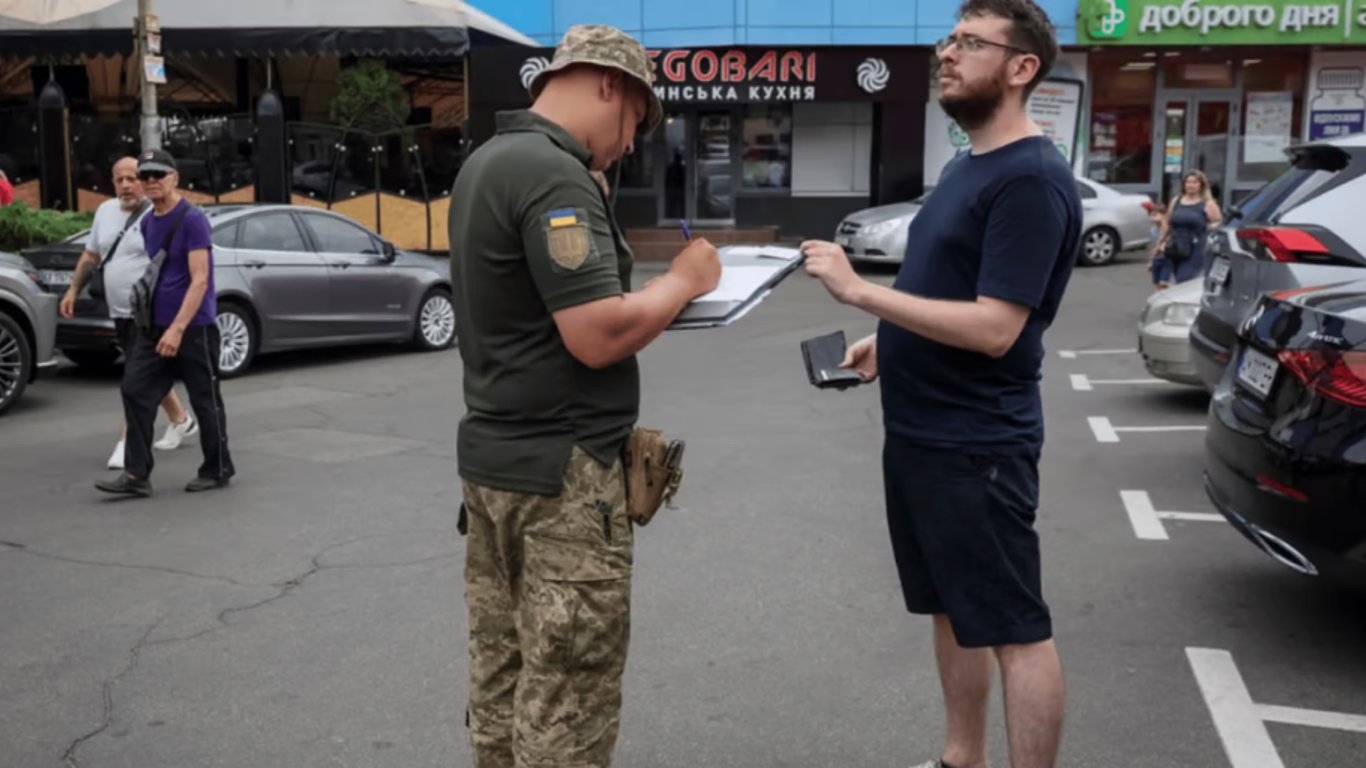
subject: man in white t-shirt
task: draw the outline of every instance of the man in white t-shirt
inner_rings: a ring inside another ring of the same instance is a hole
[[[105,298],[120,347],[126,351],[132,348],[136,327],[132,320],[130,295],[134,284],[145,271],[150,262],[139,226],[140,219],[151,210],[137,176],[137,159],[128,157],[115,162],[113,176],[117,198],[105,202],[97,210],[84,253],[76,267],[71,284],[60,306],[62,316],[69,319],[74,316],[76,300],[89,278],[111,250],[117,248],[108,258],[104,268]],[[187,438],[198,434],[199,426],[185,409],[172,388],[161,404],[171,422],[163,438],[154,445],[159,450],[175,450]],[[124,469],[126,425],[108,463],[110,469]]]

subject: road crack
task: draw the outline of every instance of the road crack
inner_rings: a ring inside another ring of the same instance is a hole
[[[68,557],[33,549],[21,543],[0,540],[0,546],[15,552],[37,558],[72,564],[96,567],[147,571],[175,575],[245,587],[264,586],[238,581],[227,577],[210,574],[205,574],[171,567],[90,560]]]
[[[137,668],[141,660],[141,653],[152,633],[161,622],[161,618],[144,628],[138,640],[129,652],[129,660],[123,669],[103,683],[101,688],[103,711],[100,725],[93,730],[75,739],[63,753],[63,763],[70,768],[81,768],[76,753],[84,744],[107,730],[114,721],[114,704],[113,689],[121,680]]]

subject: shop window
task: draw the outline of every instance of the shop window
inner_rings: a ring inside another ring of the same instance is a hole
[[[790,106],[751,105],[746,107],[743,116],[743,187],[753,189],[788,189],[791,185],[792,163],[793,118]]]
[[[1151,58],[1126,53],[1115,55],[1095,54],[1091,57],[1092,101],[1090,120],[1090,151],[1086,160],[1085,177],[1106,184],[1147,184],[1151,182],[1151,166],[1153,147],[1153,105],[1156,98],[1156,61]]]
[[[794,196],[860,196],[869,194],[872,145],[872,105],[865,103],[853,104],[845,103],[797,104],[794,111],[792,192]]]
[[[1305,56],[1268,54],[1246,59],[1242,62],[1244,69],[1243,123],[1237,157],[1238,181],[1245,185],[1267,182],[1277,177],[1289,164],[1283,152],[1286,147],[1301,140],[1304,109],[1304,86],[1306,79]]]

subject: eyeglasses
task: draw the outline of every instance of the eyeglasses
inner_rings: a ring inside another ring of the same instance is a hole
[[[950,35],[938,41],[935,45],[936,53],[942,55],[951,47],[956,47],[961,51],[971,54],[975,54],[983,51],[990,47],[998,48],[1024,55],[1037,55],[1032,52],[1015,46],[986,40],[975,35],[966,34],[962,35]]]
[[[145,182],[151,180],[159,181],[167,177],[169,173],[162,171],[140,171],[137,175],[138,180]]]

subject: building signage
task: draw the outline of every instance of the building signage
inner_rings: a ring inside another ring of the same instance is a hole
[[[907,66],[907,57],[921,54],[890,55],[886,52],[871,56],[864,50],[730,48],[726,49],[669,49],[648,51],[655,71],[655,92],[664,103],[702,105],[836,101],[881,101],[897,98],[897,71]],[[517,59],[517,75],[523,88],[528,88],[535,76],[551,64],[549,50]]]
[[[1318,44],[1346,44],[1366,42],[1366,0],[1080,0],[1078,7],[1078,43],[1104,45]]]

